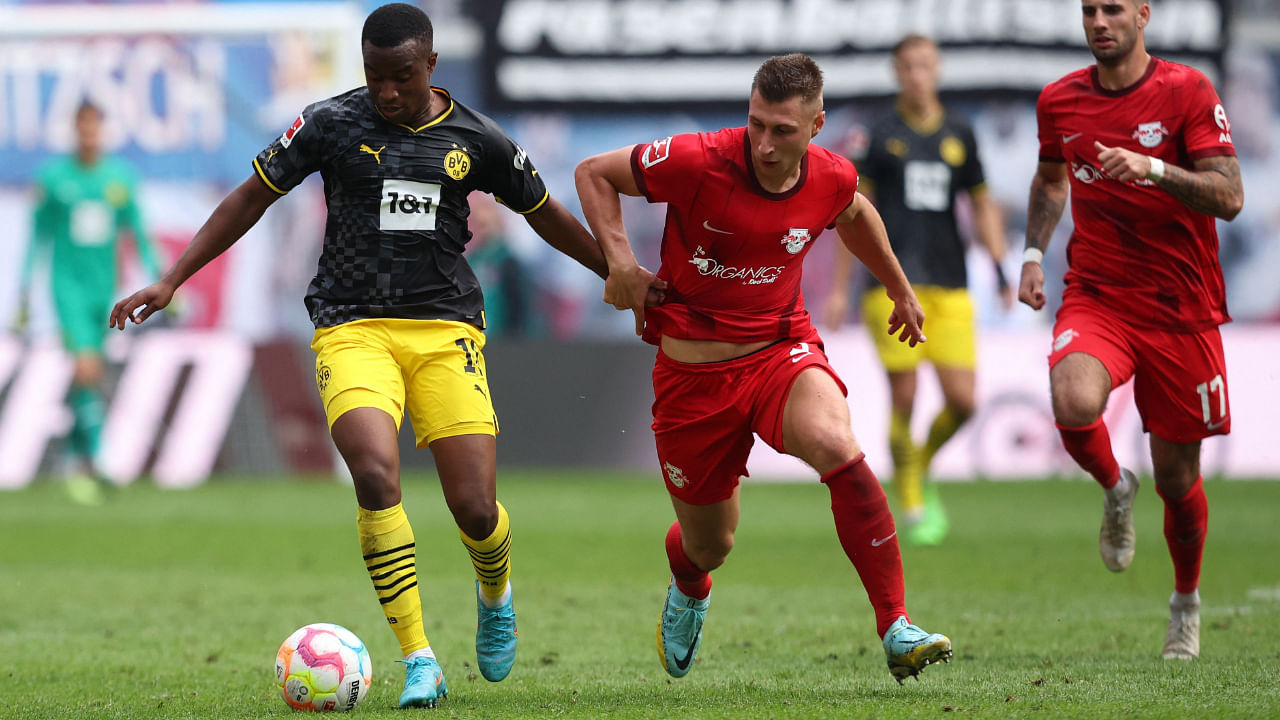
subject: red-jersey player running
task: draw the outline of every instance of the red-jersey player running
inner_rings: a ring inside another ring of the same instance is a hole
[[[1211,83],[1199,71],[1147,55],[1143,32],[1150,18],[1150,4],[1133,0],[1082,0],[1084,31],[1097,63],[1046,86],[1038,101],[1040,164],[1031,185],[1026,252],[1018,298],[1037,310],[1044,306],[1042,255],[1070,195],[1074,230],[1068,247],[1064,299],[1057,315],[1049,361],[1054,416],[1067,452],[1106,489],[1099,548],[1106,567],[1118,572],[1130,565],[1136,544],[1131,509],[1139,485],[1134,473],[1117,465],[1102,414],[1111,390],[1133,377],[1135,402],[1148,432],[1156,490],[1165,505],[1164,533],[1174,566],[1175,582],[1164,658],[1199,657],[1199,574],[1208,516],[1199,465],[1201,439],[1230,431],[1225,362],[1218,326],[1228,320],[1214,218],[1232,219],[1242,208],[1243,192],[1226,114]]]
[[[808,56],[794,54],[765,60],[752,81],[747,127],[675,136],[590,157],[577,168],[576,179],[585,217],[604,250],[610,268],[604,301],[637,314],[637,333],[659,347],[653,378],[656,401],[653,407],[657,454],[677,519],[665,536],[672,577],[658,631],[659,658],[670,676],[686,675],[698,649],[711,589],[710,572],[726,561],[739,518],[739,487],[755,432],[774,449],[803,459],[817,471],[830,492],[839,541],[855,567],[870,598],[891,672],[899,681],[952,654],[950,639],[912,626],[905,609],[903,572],[894,523],[885,495],[852,434],[844,387],[831,367],[802,300],[802,260],[824,229],[834,227],[845,245],[881,280],[894,303],[888,330],[913,345],[924,340],[921,308],[889,245],[882,221],[867,199],[857,193],[857,172],[846,159],[809,143],[824,125],[821,70]],[[623,226],[620,193],[668,204],[658,276],[637,264]],[[644,311],[650,287],[665,289],[665,303]]]

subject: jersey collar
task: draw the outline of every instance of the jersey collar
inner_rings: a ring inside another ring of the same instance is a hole
[[[928,137],[936,133],[942,126],[945,120],[945,110],[941,107],[933,116],[923,119],[908,110],[903,103],[897,102],[894,107],[896,112],[903,123],[911,130],[921,137]]]
[[[454,108],[454,102],[446,89],[432,86],[430,91],[441,94],[448,103],[444,111],[420,127],[414,127],[397,123],[399,125],[415,133],[417,133],[440,123],[450,116]]]
[[[1156,56],[1151,56],[1144,74],[1130,86],[1116,90],[1109,90],[1100,85],[1098,68],[1096,64],[1090,68],[1090,79],[1093,90],[1100,95],[1111,97],[1117,97],[1126,95],[1135,91],[1146,83],[1153,75],[1160,60]]]

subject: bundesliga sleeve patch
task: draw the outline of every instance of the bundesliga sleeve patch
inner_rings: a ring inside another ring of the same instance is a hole
[[[300,114],[293,123],[281,136],[281,145],[287,149],[290,145],[294,137],[301,129],[305,123],[304,117]]]
[[[664,139],[655,141],[646,146],[639,159],[646,169],[650,168],[666,159],[670,156],[670,152],[672,136],[669,136]]]

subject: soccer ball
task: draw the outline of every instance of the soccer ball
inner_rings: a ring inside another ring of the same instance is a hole
[[[280,645],[275,662],[276,681],[286,703],[295,710],[324,711],[350,711],[366,696],[372,680],[371,658],[363,643],[354,633],[339,625],[328,623],[313,623],[296,630]]]

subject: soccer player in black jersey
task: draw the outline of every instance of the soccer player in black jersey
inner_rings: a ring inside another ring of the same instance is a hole
[[[413,532],[402,505],[397,437],[403,413],[409,412],[419,447],[431,449],[447,503],[476,569],[478,610],[477,655],[479,670],[489,681],[503,680],[513,665],[517,639],[509,576],[510,531],[507,512],[496,499],[496,420],[485,374],[483,299],[478,281],[462,255],[469,235],[467,195],[474,189],[489,192],[518,214],[547,242],[605,278],[607,265],[596,241],[547,190],[526,153],[493,122],[429,83],[437,61],[430,19],[415,6],[396,2],[373,10],[363,26],[362,45],[366,86],[312,104],[253,161],[254,173],[221,202],[171,269],[157,282],[117,303],[109,325],[123,329],[127,320],[138,324],[167,305],[182,282],[238,240],[277,199],[317,170],[323,178],[328,211],[324,242],[316,273],[305,299],[315,327],[316,378],[334,441],[353,476],[358,507],[357,530],[367,569],[385,614],[401,645],[407,670],[400,706],[434,706],[448,691],[423,627]]]
[[[892,246],[925,310],[931,342],[911,348],[879,333],[871,334],[889,379],[891,402],[889,439],[894,468],[892,483],[897,496],[901,535],[908,544],[931,545],[942,541],[948,522],[934,485],[926,482],[931,459],[973,413],[975,402],[974,310],[968,293],[964,242],[957,228],[956,196],[963,191],[972,200],[975,236],[995,260],[1004,308],[1012,307],[1013,293],[998,266],[1006,250],[1001,210],[988,194],[972,130],[965,120],[947,112],[938,97],[939,55],[936,43],[925,36],[909,35],[893,47],[893,66],[900,90],[893,109],[872,121],[865,157],[853,158],[863,181],[861,190],[870,195],[884,220]],[[944,409],[933,419],[923,446],[913,440],[910,426],[917,381],[916,367],[925,359],[934,366],[945,400]],[[838,252],[833,289],[826,308],[827,324],[838,327],[847,311],[852,256]],[[861,303],[868,327],[877,327],[891,303],[873,277]]]

